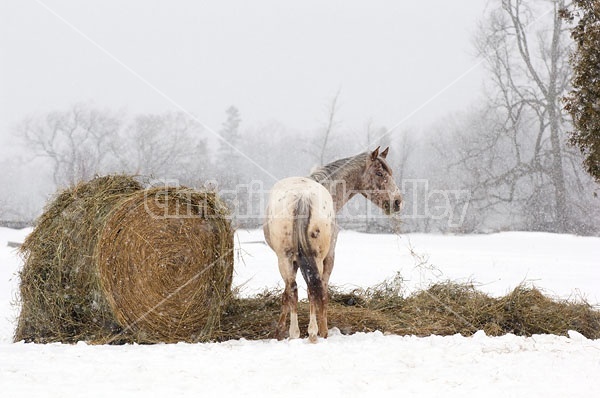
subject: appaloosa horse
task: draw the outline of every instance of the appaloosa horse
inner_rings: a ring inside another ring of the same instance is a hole
[[[309,341],[316,342],[317,336],[326,337],[328,333],[327,320],[328,282],[334,265],[334,252],[338,231],[335,220],[336,214],[354,195],[361,194],[383,209],[386,214],[399,213],[402,203],[402,198],[399,190],[392,177],[392,171],[385,160],[389,147],[379,154],[379,147],[373,151],[338,160],[317,169],[308,177],[292,177],[281,180],[273,186],[267,207],[264,233],[267,243],[277,253],[279,269],[285,283],[285,288],[282,298],[282,310],[276,330],[276,337],[280,339],[284,337],[287,314],[291,313],[289,338],[298,338],[300,334],[298,325],[297,308],[298,297],[296,275],[299,268],[307,284],[310,307],[310,316],[308,329]]]

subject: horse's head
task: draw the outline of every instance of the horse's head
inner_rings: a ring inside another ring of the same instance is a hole
[[[367,156],[367,162],[365,170],[360,180],[361,189],[361,193],[367,198],[382,209],[388,215],[399,212],[402,207],[402,195],[392,176],[392,171],[385,159],[386,158],[390,147],[379,153],[379,147]]]

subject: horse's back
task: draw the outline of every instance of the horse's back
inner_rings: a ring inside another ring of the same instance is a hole
[[[309,178],[303,177],[291,177],[279,181],[273,187],[270,194],[267,209],[266,220],[264,229],[267,242],[275,252],[280,253],[292,252],[296,250],[293,240],[294,221],[298,215],[296,214],[298,201],[302,199],[310,201],[310,215],[306,231],[310,241],[310,245],[318,257],[324,257],[329,249],[330,241],[335,221],[335,214],[331,195],[322,185]]]

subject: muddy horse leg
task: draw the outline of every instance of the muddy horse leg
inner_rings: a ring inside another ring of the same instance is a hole
[[[309,301],[309,308],[310,310],[308,332],[310,342],[315,343],[317,340],[317,334],[323,337],[327,337],[326,320],[326,309],[325,309],[327,293],[324,289],[323,279],[320,275],[316,275],[312,281],[312,284],[307,282]],[[325,318],[325,327],[322,322]],[[321,265],[320,269],[323,269]]]
[[[319,336],[325,338],[328,336],[327,308],[329,300],[328,286],[329,278],[331,274],[333,267],[334,257],[333,252],[330,252],[323,261],[323,274],[322,278],[323,290],[323,302],[322,309],[319,315]]]
[[[287,316],[290,312],[290,320],[289,337],[293,339],[299,337],[298,317],[297,313],[298,293],[295,277],[296,277],[297,267],[288,257],[284,258],[279,258],[279,268],[285,283],[285,289],[282,295],[282,301],[281,314],[276,328],[275,337],[280,340],[285,337],[285,331]]]
[[[323,306],[323,301],[321,296],[318,293],[309,291],[309,308],[310,312],[308,329],[309,341],[312,343],[316,343],[317,339],[317,335],[319,331],[319,326],[317,322],[317,314],[321,314]]]

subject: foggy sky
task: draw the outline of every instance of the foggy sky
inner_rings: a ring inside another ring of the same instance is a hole
[[[225,117],[224,110],[232,104],[240,109],[244,126],[275,120],[300,131],[314,128],[323,122],[328,104],[337,91],[341,90],[339,118],[344,126],[360,126],[369,118],[380,125],[394,126],[476,63],[471,44],[472,36],[485,5],[484,0],[372,1],[305,1],[293,3],[278,1],[115,1],[2,0],[0,12],[0,134],[9,145],[16,139],[8,134],[12,126],[29,113],[65,109],[77,102],[87,101],[101,108],[121,109],[129,113],[179,110],[178,106],[194,114],[211,129],[218,130]],[[420,128],[440,116],[466,107],[480,93],[483,71],[478,67],[404,123],[402,127]],[[71,24],[123,64],[117,62],[66,24]],[[147,80],[155,89],[140,80],[134,73]]]

